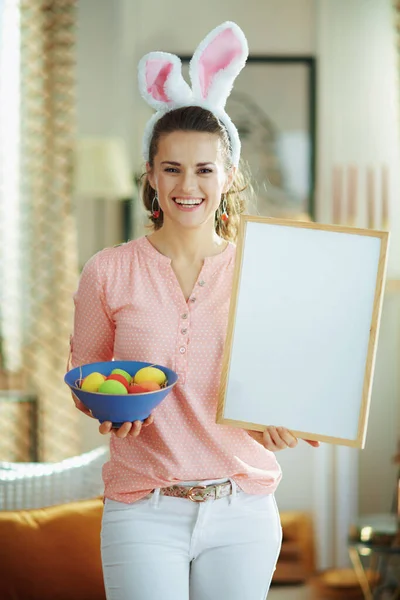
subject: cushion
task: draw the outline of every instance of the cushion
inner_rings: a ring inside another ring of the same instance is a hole
[[[105,600],[100,551],[100,535],[103,506],[101,497],[89,500],[81,501],[39,509],[0,512],[0,595],[3,600],[69,600]]]

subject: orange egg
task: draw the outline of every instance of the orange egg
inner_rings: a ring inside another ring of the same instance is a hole
[[[156,391],[161,389],[160,385],[157,383],[153,381],[144,381],[140,383],[140,387],[144,388],[147,391]]]

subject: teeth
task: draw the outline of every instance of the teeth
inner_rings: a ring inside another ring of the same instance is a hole
[[[176,198],[174,199],[177,204],[188,206],[193,206],[201,204],[202,200],[188,200],[178,199]]]

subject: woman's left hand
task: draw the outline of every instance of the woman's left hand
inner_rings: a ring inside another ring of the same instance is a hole
[[[293,448],[297,446],[298,440],[288,429],[281,427],[268,426],[263,432],[248,431],[249,435],[258,442],[262,444],[266,448],[271,451],[274,452],[288,448]],[[303,440],[313,447],[319,447],[320,443],[321,442],[309,440]]]

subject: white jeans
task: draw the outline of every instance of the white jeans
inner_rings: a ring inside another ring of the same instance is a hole
[[[163,496],[159,489],[133,504],[126,504],[106,499],[104,508],[101,537],[101,547],[103,570],[107,600],[265,600],[281,547],[282,534],[279,515],[273,495],[251,495],[236,491],[236,484],[232,481],[234,488],[231,496],[196,504],[187,499]]]

